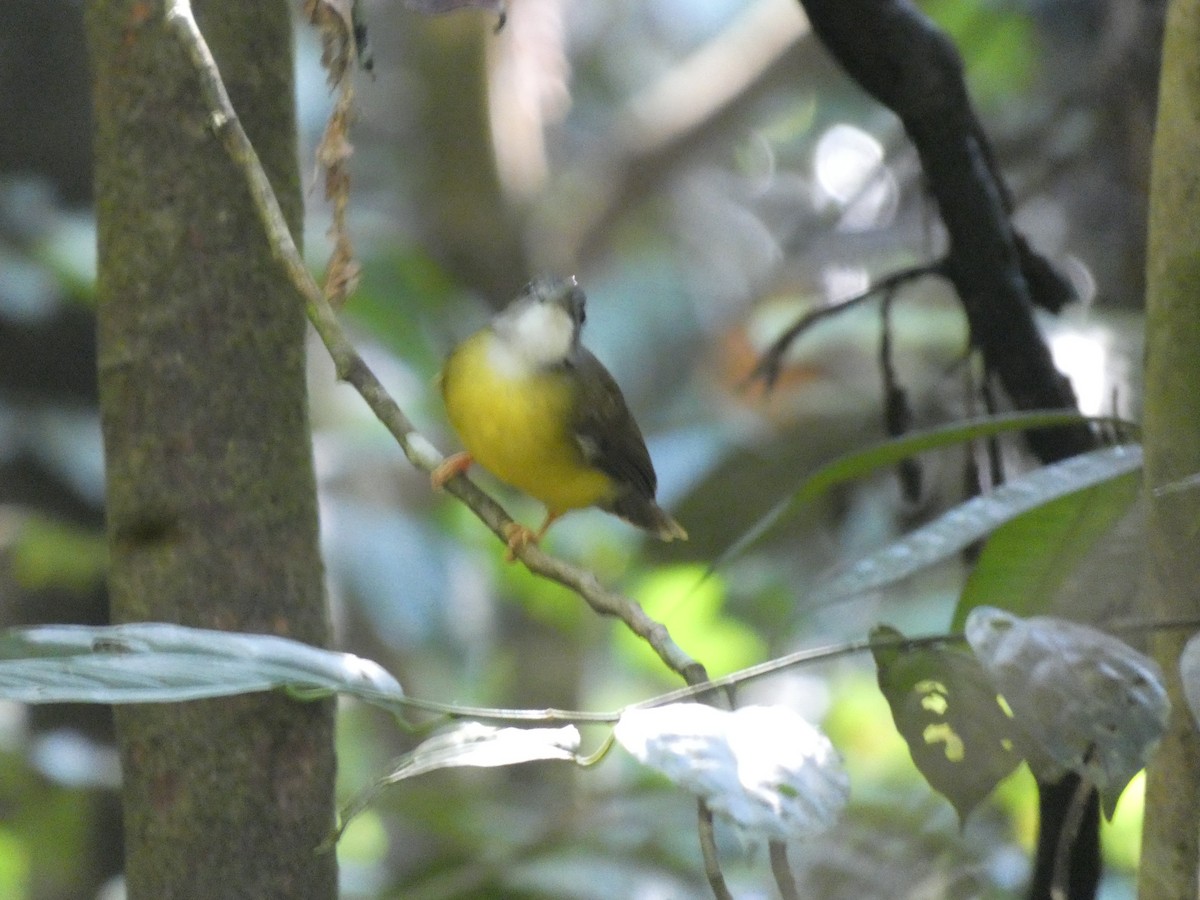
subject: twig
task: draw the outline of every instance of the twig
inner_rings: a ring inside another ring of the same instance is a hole
[[[698,799],[699,834],[705,873],[716,900],[734,900],[729,890],[722,873],[716,848],[714,824],[712,811],[703,799]]]
[[[325,198],[332,207],[331,225],[328,231],[333,247],[326,269],[324,288],[325,297],[335,309],[341,309],[357,285],[360,269],[353,252],[347,221],[350,193],[350,179],[348,163],[353,151],[348,135],[354,112],[354,70],[364,59],[369,66],[370,59],[365,47],[366,32],[358,2],[353,2],[348,10],[323,0],[306,0],[304,13],[321,34],[323,46],[322,61],[336,99],[315,154],[324,174]]]
[[[788,861],[786,842],[776,839],[769,842],[769,855],[772,871],[779,889],[782,900],[799,900],[800,895]]]
[[[1082,827],[1092,793],[1096,788],[1086,777],[1080,777],[1058,835],[1050,891],[1051,900],[1071,900],[1071,872],[1073,849]]]
[[[879,352],[884,402],[884,426],[889,437],[900,437],[907,433],[911,427],[913,415],[906,391],[900,382],[895,369],[893,345],[894,341],[892,310],[899,286],[893,285],[885,290],[881,306],[881,335]],[[897,463],[897,471],[904,498],[911,503],[915,503],[921,498],[921,469],[916,459],[909,457]]]
[[[861,293],[844,300],[817,308],[803,315],[779,336],[765,351],[754,369],[746,379],[745,384],[761,379],[769,390],[777,381],[783,365],[783,358],[794,341],[819,321],[857,305],[882,292],[893,292],[905,283],[925,276],[946,274],[946,259],[907,268],[895,272],[869,287]]]
[[[544,723],[567,722],[594,724],[614,724],[626,709],[657,707],[697,699],[713,692],[744,684],[798,666],[829,661],[843,657],[883,649],[905,652],[963,642],[966,638],[960,633],[949,632],[909,637],[870,638],[801,650],[704,682],[662,694],[617,710],[598,712],[549,708],[539,709],[510,709],[464,706],[408,697],[397,699],[391,696],[382,696],[376,701],[362,693],[357,695],[387,708],[409,708],[456,718],[519,723]],[[1123,619],[1108,621],[1103,627],[1109,632],[1130,634],[1200,628],[1200,618],[1170,620],[1145,620]]]
[[[266,175],[230,101],[210,51],[194,19],[189,0],[169,0],[165,22],[175,32],[188,53],[199,78],[201,93],[211,115],[210,125],[245,178],[272,251],[293,286],[304,299],[306,313],[333,360],[337,377],[353,386],[400,445],[410,462],[428,473],[442,461],[441,454],[418,431],[363,360],[346,335],[334,311],[303,262]],[[572,589],[599,614],[620,618],[634,633],[648,642],[664,663],[691,685],[705,681],[705,669],[676,645],[663,625],[650,618],[634,600],[602,586],[594,574],[551,557],[535,546],[529,544],[516,555],[530,571]],[[447,482],[446,489],[465,503],[500,539],[505,540],[505,527],[513,522],[503,508],[462,474]]]

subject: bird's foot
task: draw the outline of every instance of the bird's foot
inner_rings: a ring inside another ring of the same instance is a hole
[[[519,554],[529,545],[536,545],[542,535],[519,523],[513,522],[504,527],[504,532],[507,548],[505,554],[505,560],[510,563],[514,562]]]
[[[436,490],[442,490],[447,482],[458,475],[465,473],[473,463],[473,459],[470,453],[464,451],[452,455],[444,459],[431,473],[431,485]]]

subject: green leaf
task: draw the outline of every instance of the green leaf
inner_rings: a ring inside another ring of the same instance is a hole
[[[1035,471],[1013,480],[991,492],[958,505],[935,520],[850,566],[818,585],[813,592],[818,602],[829,603],[847,599],[897,582],[932,564],[948,559],[996,529],[1030,510],[1065,496],[1139,471],[1142,463],[1141,446],[1127,445],[1086,453]]]
[[[914,763],[930,785],[952,803],[962,821],[1023,759],[1013,746],[1011,722],[997,698],[997,694],[976,658],[965,650],[948,647],[902,649],[894,645],[904,639],[898,630],[882,624],[871,631],[872,641],[884,645],[873,648],[880,689],[889,704],[897,729],[908,745]]]
[[[1126,512],[1139,495],[1141,482],[1140,471],[1133,471],[1039,505],[1004,524],[990,536],[966,583],[954,615],[951,630],[961,631],[971,610],[981,606],[992,606],[1023,615],[1047,612],[1055,595],[1093,547]]]
[[[751,546],[777,526],[791,518],[799,510],[835,487],[897,464],[922,453],[953,446],[1010,432],[1074,426],[1084,423],[1114,423],[1112,419],[1096,419],[1085,417],[1073,411],[1051,410],[982,417],[947,426],[914,432],[847,454],[819,468],[802,482],[796,491],[779,502],[718,557],[709,569],[711,574],[738,558]],[[1118,420],[1117,425],[1129,425]]]
[[[234,633],[158,623],[139,623],[116,626],[41,626],[0,631],[0,698],[29,703],[74,702],[115,704],[153,702],[176,702],[284,688],[296,691],[343,692],[392,709],[404,696],[399,683],[378,664],[350,654],[325,650],[279,636]]]

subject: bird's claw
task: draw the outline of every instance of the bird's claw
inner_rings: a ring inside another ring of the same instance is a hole
[[[540,535],[529,528],[519,523],[513,522],[505,526],[504,532],[507,548],[505,554],[505,560],[510,563],[514,562],[522,551],[529,545],[537,545]]]
[[[447,482],[458,475],[465,473],[474,461],[469,452],[458,452],[444,459],[431,473],[431,484],[434,490],[442,490]]]

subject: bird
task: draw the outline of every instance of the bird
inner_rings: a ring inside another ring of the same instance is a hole
[[[657,477],[645,441],[612,374],[580,341],[586,317],[586,296],[574,277],[542,276],[531,281],[490,323],[458,344],[448,356],[439,379],[448,420],[466,449],[448,457],[430,473],[433,486],[438,489],[476,463],[509,485],[542,502],[548,513],[537,532],[519,523],[510,523],[505,532],[508,561],[512,562],[527,544],[538,544],[555,521],[569,511],[596,506],[665,541],[688,539],[686,530],[656,503]]]

